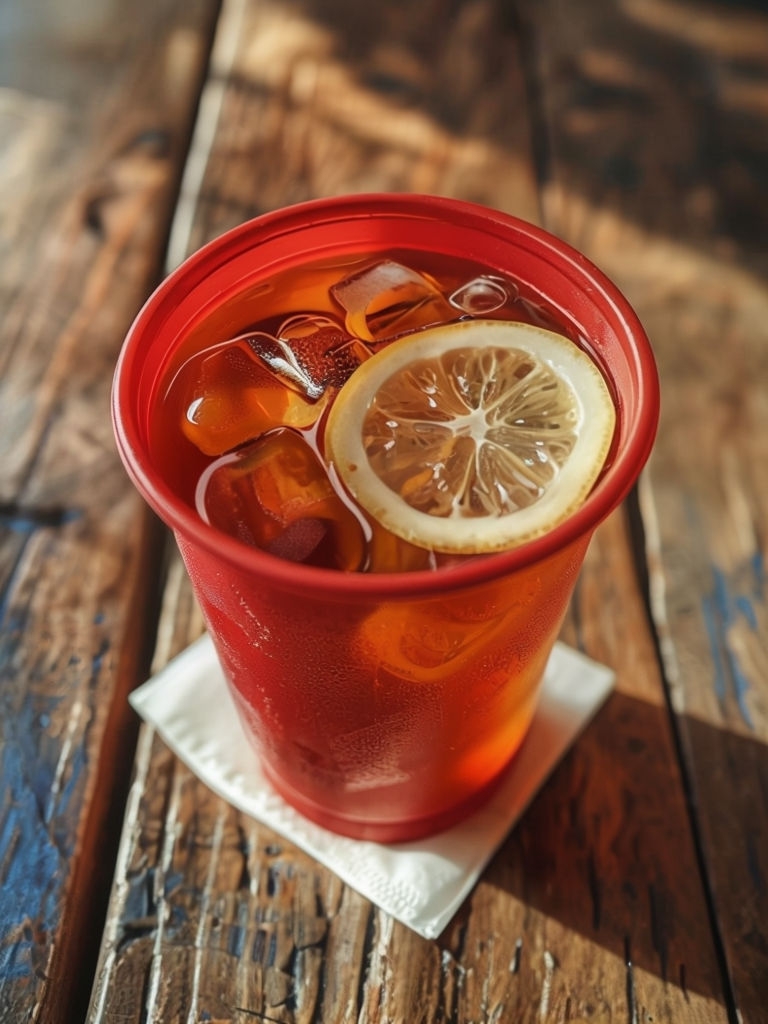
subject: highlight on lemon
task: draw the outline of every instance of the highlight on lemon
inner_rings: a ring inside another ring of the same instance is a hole
[[[588,355],[569,339],[533,325],[477,319],[440,326],[403,337],[365,361],[344,384],[332,408],[326,428],[326,450],[341,480],[360,506],[375,520],[404,540],[439,552],[465,554],[499,551],[541,536],[569,516],[585,499],[598,478],[608,454],[615,426],[615,408],[602,374]]]

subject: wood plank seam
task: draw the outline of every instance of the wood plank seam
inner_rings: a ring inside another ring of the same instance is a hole
[[[742,1024],[732,980],[723,934],[718,915],[712,877],[697,811],[694,786],[684,748],[685,741],[680,726],[679,687],[679,669],[669,628],[659,520],[649,476],[648,472],[642,474],[637,488],[626,502],[635,555],[642,581],[641,590],[644,597],[650,632],[655,646],[667,705],[669,722],[680,772],[691,834],[724,992],[728,1024]],[[679,981],[684,989],[684,974]]]

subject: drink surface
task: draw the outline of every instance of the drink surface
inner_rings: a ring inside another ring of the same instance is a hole
[[[463,556],[443,555],[400,539],[357,506],[328,462],[324,441],[326,419],[340,388],[362,363],[396,339],[438,325],[476,318],[516,321],[541,327],[577,341],[572,328],[537,296],[526,294],[513,279],[471,262],[417,252],[390,251],[310,264],[284,272],[258,285],[246,299],[247,319],[241,297],[236,311],[219,313],[215,323],[205,323],[175,355],[167,370],[151,426],[153,451],[161,472],[185,501],[194,506],[205,521],[244,542],[288,560],[349,571],[387,572],[438,568]]]

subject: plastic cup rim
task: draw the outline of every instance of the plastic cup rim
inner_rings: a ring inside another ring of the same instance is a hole
[[[541,561],[591,533],[627,497],[650,454],[657,429],[659,410],[659,380],[650,344],[644,330],[628,301],[606,275],[574,248],[542,228],[505,213],[465,201],[430,195],[390,193],[362,193],[299,203],[251,219],[212,240],[193,253],[160,283],[137,314],[119,354],[112,387],[111,410],[117,447],[130,478],[150,507],[173,531],[239,568],[285,589],[343,600],[353,597],[409,598],[434,595],[499,579]],[[341,571],[290,562],[246,545],[208,525],[151,470],[149,454],[131,440],[131,433],[142,433],[130,413],[130,396],[124,393],[130,386],[135,341],[168,295],[181,286],[189,276],[214,260],[218,263],[225,250],[239,246],[251,236],[288,223],[299,227],[309,219],[346,220],[352,215],[436,216],[442,212],[472,219],[478,227],[483,220],[529,238],[542,252],[554,253],[561,267],[568,266],[620,317],[632,346],[637,373],[636,415],[633,419],[633,431],[626,444],[619,450],[607,472],[582,505],[563,522],[544,535],[507,551],[475,556],[462,563],[438,569],[379,574]]]

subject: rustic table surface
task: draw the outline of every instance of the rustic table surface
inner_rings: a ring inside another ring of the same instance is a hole
[[[768,1019],[768,345],[768,8],[763,0],[72,0],[1,0],[0,5],[0,953],[0,1022],[81,1022],[537,1022],[760,1024]],[[252,215],[307,198],[368,189],[431,192],[476,200],[540,223],[579,247],[619,283],[646,324],[661,368],[663,409],[658,445],[636,493],[595,536],[562,638],[617,671],[617,689],[548,781],[438,941],[426,941],[382,913],[299,850],[211,794],[129,710],[127,693],[203,631],[178,557],[128,481],[113,446],[107,405],[112,371],[126,328],[149,291],[188,251]]]

